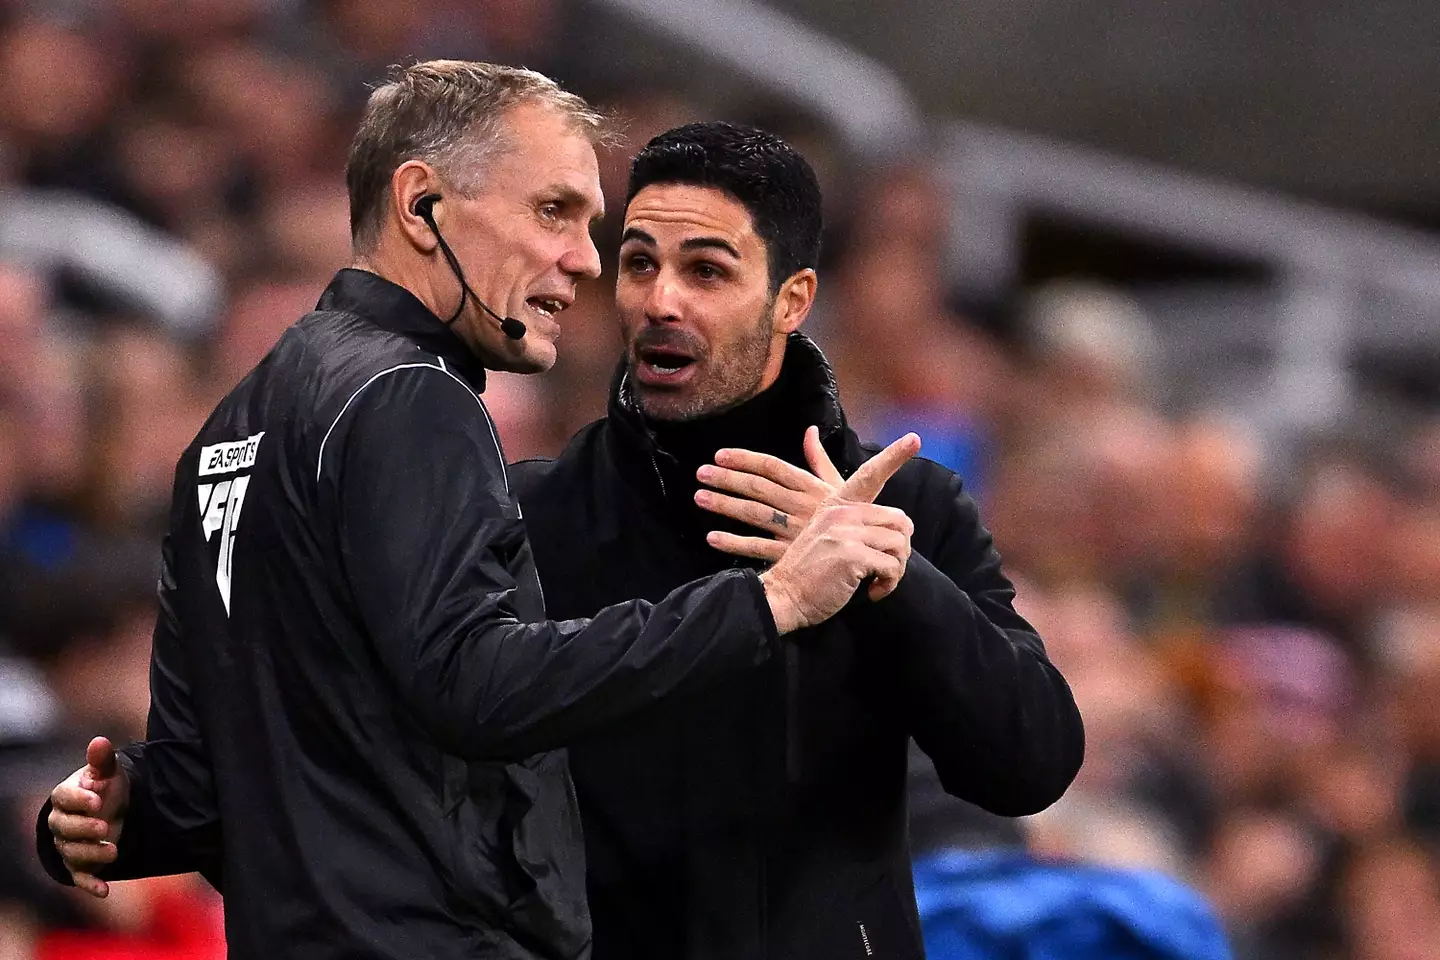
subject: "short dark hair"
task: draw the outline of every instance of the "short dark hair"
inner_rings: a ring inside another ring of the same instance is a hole
[[[534,71],[482,62],[439,60],[392,67],[387,81],[372,91],[347,156],[346,177],[349,195],[352,243],[359,253],[371,249],[378,237],[391,177],[401,164],[411,159],[425,160],[456,181],[456,188],[465,193],[476,186],[484,163],[506,148],[502,126],[506,111],[523,103],[541,102],[563,113],[597,145],[610,142],[604,118],[579,97],[560,88],[554,81]]]
[[[821,190],[809,162],[785,140],[758,128],[717,121],[687,124],[655,136],[637,155],[631,167],[626,206],[642,188],[659,183],[690,184],[718,188],[740,202],[750,213],[756,232],[766,245],[771,292],[777,291],[782,283],[799,270],[817,266],[823,226]]]

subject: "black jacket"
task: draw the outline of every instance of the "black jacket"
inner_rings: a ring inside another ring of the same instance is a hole
[[[907,848],[905,785],[908,741],[912,736],[932,759],[947,792],[1007,817],[1035,813],[1059,798],[1081,766],[1083,727],[1066,682],[1046,658],[1039,636],[1012,608],[1013,591],[973,503],[952,471],[918,458],[891,479],[879,501],[905,510],[915,522],[914,555],[898,591],[876,605],[860,596],[838,617],[781,645],[785,656],[573,745],[569,753],[585,831],[596,960],[830,960],[923,957]],[[811,340],[792,336],[780,379],[770,391],[717,418],[651,429],[631,404],[622,374],[617,377],[608,417],[581,430],[558,459],[511,466],[552,616],[582,616],[626,596],[660,597],[684,581],[730,568],[730,559],[706,545],[704,532],[726,525],[694,505],[695,469],[723,445],[759,449],[801,464],[804,427],[817,423],[832,458],[846,475],[872,454],[846,425],[829,367]]]
[[[201,869],[225,894],[229,955],[236,958],[567,958],[588,956],[590,933],[583,892],[583,848],[563,752],[545,752],[678,689],[754,666],[774,644],[774,624],[757,577],[748,570],[677,586],[663,598],[595,606],[592,620],[544,621],[542,594],[492,423],[479,398],[485,372],[465,346],[407,291],[364,271],[347,270],[212,415],[178,464],[153,655],[149,740],[126,751],[135,794],[110,879]],[[41,813],[36,842],[53,876],[66,879]]]

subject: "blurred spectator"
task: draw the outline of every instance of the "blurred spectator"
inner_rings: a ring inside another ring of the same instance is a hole
[[[92,353],[97,368],[96,403],[104,415],[98,419],[85,495],[90,519],[98,529],[116,533],[132,530],[147,531],[152,536],[165,529],[175,463],[209,413],[199,403],[198,382],[190,359],[180,347],[159,336],[130,329],[118,329],[97,343]]]
[[[23,395],[34,386],[42,330],[47,322],[49,291],[40,275],[13,264],[0,263],[0,384]]]
[[[1288,930],[1286,921],[1302,909],[1324,866],[1320,847],[1313,835],[1296,819],[1275,810],[1247,807],[1228,812],[1218,828],[1201,886],[1229,928],[1238,960],[1293,960],[1316,955],[1308,949],[1315,940],[1325,940],[1324,931],[1312,930],[1309,938],[1296,937]]]
[[[32,185],[70,187],[110,198],[118,189],[106,172],[103,129],[125,95],[124,82],[130,76],[124,51],[92,34],[36,19],[22,20],[0,33],[0,86],[7,92],[0,100],[0,136],[25,180]]]
[[[113,22],[109,25],[127,35],[154,55],[156,51],[209,46],[221,40],[243,36],[258,24],[266,8],[271,5],[269,0],[105,0],[102,7]]]
[[[1058,405],[1076,403],[1085,405],[1105,402],[1144,401],[1153,398],[1159,379],[1160,346],[1147,318],[1132,300],[1113,290],[1094,284],[1071,281],[1051,283],[1033,295],[1025,322],[1031,344],[1043,368],[1047,399]]]
[[[238,174],[225,134],[213,127],[193,122],[163,111],[131,114],[121,125],[115,157],[118,175],[124,180],[133,206],[152,221],[188,238],[197,225],[226,214],[234,179]]]
[[[823,340],[846,393],[846,409],[857,411],[860,432],[884,441],[916,429],[925,438],[926,455],[959,472],[977,495],[986,488],[990,445],[1011,378],[1008,360],[997,345],[966,325],[949,308],[941,272],[946,227],[944,194],[935,173],[924,165],[882,169],[858,196],[850,244],[819,308],[823,312],[817,333],[836,332]]]
[[[1343,876],[1341,899],[1346,944],[1354,960],[1422,960],[1440,955],[1440,889],[1433,860],[1413,844],[1396,838],[1361,851],[1348,865]]]
[[[260,211],[262,259],[254,265],[260,275],[270,279],[284,280],[310,287],[316,300],[336,271],[348,265],[351,261],[348,194],[342,186],[327,178],[288,183],[267,196]]]
[[[1396,559],[1394,549],[1400,502],[1393,481],[1354,453],[1327,449],[1315,455],[1305,470],[1293,498],[1283,511],[1275,535],[1237,579],[1223,615],[1234,622],[1274,621],[1316,627],[1337,638],[1360,664],[1369,661],[1367,637],[1380,608],[1393,591]]]
[[[332,92],[324,74],[300,61],[289,59],[249,43],[235,42],[218,48],[195,51],[181,60],[178,80],[195,113],[214,123],[225,140],[226,148],[241,159],[254,182],[253,188],[262,192],[278,188],[326,167],[334,170],[343,164],[343,153],[326,121],[334,108]]]
[[[319,291],[308,282],[284,282],[273,279],[259,279],[237,290],[210,353],[211,369],[204,387],[205,393],[212,406],[263,358],[286,328],[306,312],[313,309],[319,298]]]

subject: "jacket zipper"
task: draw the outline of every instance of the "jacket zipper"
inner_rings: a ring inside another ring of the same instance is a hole
[[[651,462],[661,489],[662,499],[668,496],[662,474],[658,465],[658,462],[652,449],[649,454]]]

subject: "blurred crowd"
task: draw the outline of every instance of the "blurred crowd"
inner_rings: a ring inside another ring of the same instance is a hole
[[[938,805],[916,843],[1026,842],[1037,855],[1161,869],[1199,888],[1224,918],[1240,958],[1383,960],[1440,957],[1440,698],[1430,693],[1440,681],[1440,418],[1435,411],[1387,411],[1280,450],[1248,424],[1187,396],[1146,316],[1124,293],[1079,278],[1014,292],[1001,303],[968,303],[945,286],[946,197],[925,158],[864,164],[808,116],[759,97],[726,113],[789,136],[819,168],[830,219],[818,307],[807,328],[834,361],[849,417],[875,440],[918,429],[930,454],[964,474],[1019,588],[1017,605],[1036,624],[1079,699],[1089,733],[1086,766],[1067,797],[1017,830],[975,828],[971,813]],[[218,901],[190,877],[119,885],[100,903],[44,880],[31,853],[34,810],[52,785],[80,764],[88,736],[143,737],[156,562],[175,460],[210,410],[349,259],[343,153],[368,81],[408,57],[455,56],[520,63],[550,72],[621,119],[632,150],[658,131],[717,110],[615,67],[624,51],[592,48],[585,7],[551,0],[58,0],[0,7],[0,632],[0,959],[220,957]],[[619,346],[606,276],[566,315],[559,367],[541,378],[495,377],[486,395],[511,459],[556,453],[573,430],[601,414]],[[601,158],[609,208],[620,211],[629,151]],[[602,254],[612,262],[618,215],[602,227]]]

